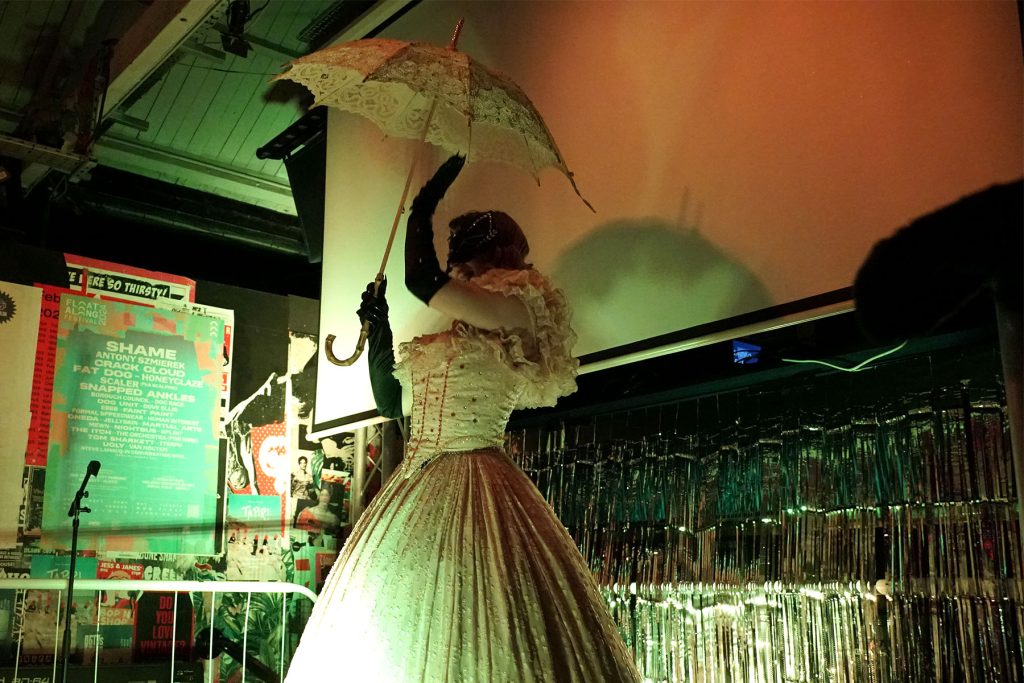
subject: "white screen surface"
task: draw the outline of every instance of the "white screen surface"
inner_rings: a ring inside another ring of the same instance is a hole
[[[1022,172],[1022,67],[1016,8],[1012,3],[812,3],[518,2],[421,2],[380,36],[445,44],[460,16],[466,18],[459,48],[518,82],[543,115],[583,194],[597,209],[592,214],[556,170],[543,171],[539,187],[527,172],[486,162],[467,166],[436,214],[438,256],[444,261],[447,221],[468,210],[500,209],[515,217],[530,238],[532,262],[566,291],[574,310],[580,356],[849,286],[872,245],[912,219],[991,184],[1018,178]],[[358,334],[358,296],[377,272],[417,142],[385,138],[373,124],[356,115],[332,111],[329,118],[324,267],[320,335],[336,334],[336,354],[348,357]],[[335,424],[374,409],[364,360],[345,369],[320,361],[315,418],[317,425]],[[407,293],[402,285],[403,219],[387,271],[395,342],[447,324]],[[428,147],[427,162],[414,177],[408,200],[448,153]]]

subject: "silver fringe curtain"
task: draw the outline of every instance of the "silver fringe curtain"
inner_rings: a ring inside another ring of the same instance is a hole
[[[1009,439],[1001,390],[962,383],[874,402],[857,400],[872,393],[872,387],[855,387],[840,400],[821,401],[814,387],[791,387],[784,392],[727,394],[622,414],[600,415],[581,424],[509,432],[509,448],[573,535],[603,589],[622,632],[647,680],[671,682],[773,682],[1024,681],[1021,551]]]

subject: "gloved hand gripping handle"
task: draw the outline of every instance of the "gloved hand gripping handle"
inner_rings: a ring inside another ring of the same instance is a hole
[[[389,322],[389,309],[386,298],[387,281],[375,281],[368,284],[362,298],[362,303],[357,313],[362,321],[364,329],[369,326],[368,366],[374,400],[381,415],[390,418],[402,417],[402,401],[400,384],[393,374],[395,366],[392,331]]]

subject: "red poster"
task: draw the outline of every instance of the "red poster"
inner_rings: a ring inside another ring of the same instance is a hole
[[[31,466],[44,466],[46,462],[49,434],[51,411],[52,388],[55,369],[55,359],[61,294],[73,291],[66,288],[36,284],[43,289],[31,401],[31,418],[25,460],[25,464]]]
[[[178,593],[176,601],[174,593],[147,592],[140,597],[136,605],[134,620],[133,647],[133,658],[135,662],[155,661],[166,661],[169,657],[173,647],[176,657],[184,661],[190,658],[194,635],[193,611],[189,593]]]
[[[135,563],[104,560],[99,560],[97,568],[97,579],[104,579],[129,580],[142,580],[145,567],[140,563]]]

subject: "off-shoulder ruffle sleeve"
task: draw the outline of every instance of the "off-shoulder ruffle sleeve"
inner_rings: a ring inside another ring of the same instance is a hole
[[[517,408],[553,407],[559,398],[575,392],[579,361],[571,354],[577,336],[570,325],[570,311],[563,292],[555,288],[539,273],[533,269],[520,270],[492,269],[471,280],[483,289],[519,298],[527,306],[532,324],[532,330],[501,330],[497,332],[516,371],[524,375],[527,381],[525,389],[517,402]]]

